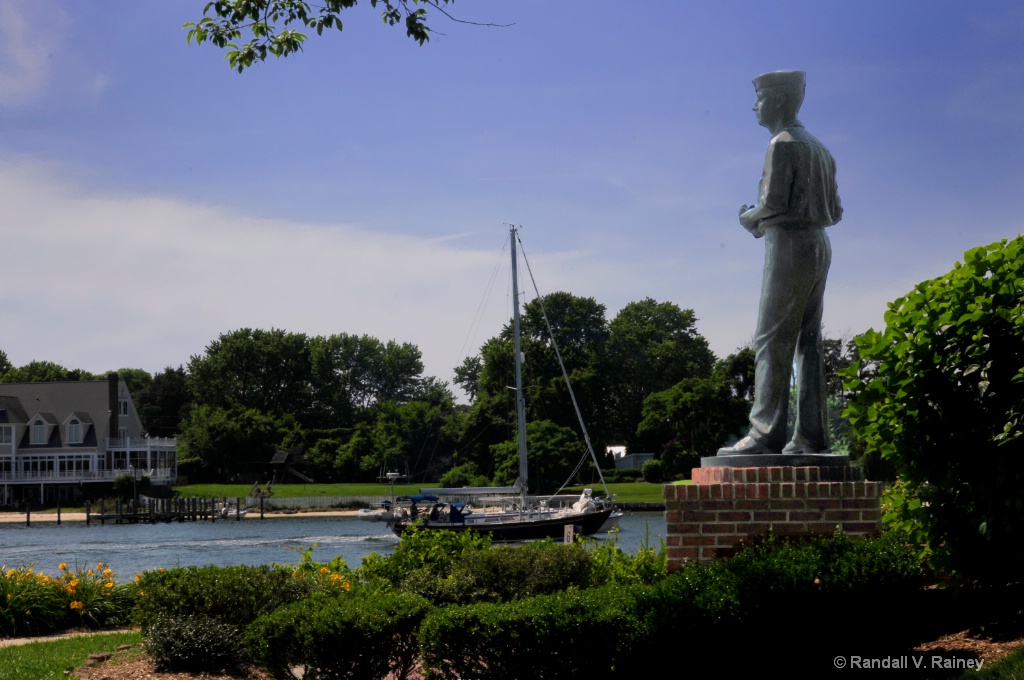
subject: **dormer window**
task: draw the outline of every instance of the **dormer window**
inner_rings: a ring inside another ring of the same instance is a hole
[[[73,444],[78,444],[82,443],[82,429],[80,421],[76,419],[72,419],[68,424],[68,443]]]
[[[36,420],[31,426],[30,443],[34,445],[45,445],[47,442],[45,423],[41,420]]]
[[[12,428],[9,426],[0,426],[0,445],[10,445],[12,442]]]

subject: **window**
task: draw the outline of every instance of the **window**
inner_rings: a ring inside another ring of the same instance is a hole
[[[119,416],[129,416],[128,400],[122,397],[119,401]]]
[[[9,426],[0,426],[0,445],[10,445],[12,442],[12,428]]]
[[[44,422],[40,420],[36,420],[31,426],[30,444],[43,445],[47,444],[46,429]]]
[[[74,444],[82,443],[81,424],[77,419],[72,419],[68,425],[68,442]]]

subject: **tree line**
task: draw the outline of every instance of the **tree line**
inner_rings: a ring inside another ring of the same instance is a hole
[[[310,336],[278,329],[241,329],[224,333],[184,365],[152,374],[137,368],[118,369],[133,395],[144,429],[152,436],[177,436],[180,442],[180,472],[197,481],[261,480],[274,453],[286,450],[304,450],[309,474],[318,481],[374,481],[386,469],[407,473],[414,482],[439,482],[450,485],[514,483],[517,473],[511,322],[454,369],[454,385],[465,393],[468,404],[457,403],[450,384],[424,374],[421,352],[415,345],[357,335]],[[522,317],[522,350],[532,491],[552,491],[569,478],[592,482],[594,472],[556,352],[557,345],[589,436],[604,468],[614,467],[605,447],[619,444],[631,452],[653,452],[665,476],[683,475],[729,440],[744,434],[753,390],[754,353],[749,347],[718,360],[697,330],[695,312],[649,298],[628,304],[609,321],[605,306],[592,299],[558,291],[526,304]],[[0,382],[91,380],[102,377],[42,360],[15,368],[0,351]],[[851,342],[826,340],[830,376],[850,361]]]

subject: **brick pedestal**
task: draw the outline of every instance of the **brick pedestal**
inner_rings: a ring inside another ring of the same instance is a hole
[[[669,572],[677,570],[687,559],[708,560],[733,554],[738,544],[749,537],[770,532],[786,535],[832,534],[838,529],[852,536],[863,536],[878,533],[881,523],[880,500],[883,483],[863,481],[861,468],[846,466],[832,467],[797,467],[697,468],[693,470],[693,484],[665,485],[668,566]]]

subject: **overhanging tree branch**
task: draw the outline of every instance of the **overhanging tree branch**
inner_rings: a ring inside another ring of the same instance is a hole
[[[199,44],[209,42],[220,48],[229,50],[225,56],[231,67],[240,73],[257,62],[265,61],[268,54],[281,58],[300,51],[308,36],[299,30],[287,27],[296,22],[322,36],[324,29],[344,29],[339,13],[356,5],[358,0],[326,0],[317,5],[301,0],[214,0],[205,5],[202,19],[184,24],[183,28],[188,29],[187,42]],[[408,36],[422,45],[428,41],[433,30],[427,24],[427,6],[437,10],[451,21],[483,27],[506,27],[512,24],[481,23],[457,18],[445,8],[455,0],[369,0],[373,8],[382,7],[382,22],[390,26],[404,24]],[[237,42],[249,35],[247,42]]]

